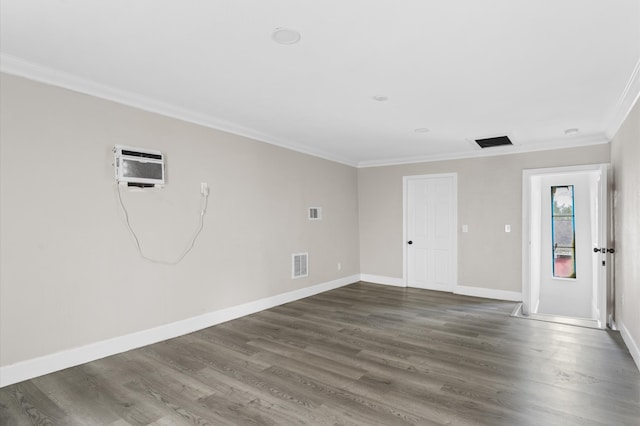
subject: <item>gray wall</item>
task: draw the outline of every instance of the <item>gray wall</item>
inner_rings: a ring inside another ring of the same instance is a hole
[[[402,188],[404,176],[456,172],[458,176],[458,285],[516,292],[521,292],[522,236],[522,170],[527,169],[609,162],[609,145],[604,144],[587,147],[478,158],[359,169],[358,174],[360,225],[361,273],[393,278],[403,278],[403,221]],[[511,224],[511,233],[504,233],[504,224]],[[469,226],[469,233],[461,233],[463,223]]]
[[[631,337],[636,345],[640,344],[640,161],[640,102],[636,102],[635,106],[616,135],[611,145],[611,154],[614,171],[614,219],[616,252],[615,258],[616,306],[617,322]],[[638,346],[634,349],[636,357],[640,355]],[[636,359],[636,363],[640,366],[640,357]]]
[[[354,168],[236,136],[20,78],[1,75],[1,103],[0,304],[0,365],[5,365],[126,334],[359,273],[357,174]],[[123,197],[146,253],[156,258],[173,259],[182,251],[197,224],[200,201],[200,182],[209,182],[211,194],[204,230],[191,253],[177,266],[154,265],[138,258],[115,198],[111,148],[117,144],[159,149],[166,154],[168,181],[166,188],[124,193]],[[291,252],[309,251],[310,277],[291,280]],[[322,206],[323,221],[307,221],[307,207]]]
[[[359,273],[402,278],[402,175],[458,172],[459,226],[469,224],[469,233],[459,233],[458,285],[519,292],[521,288],[521,199],[522,169],[609,162],[609,145],[512,155],[361,169],[341,165],[233,135],[12,76],[1,75],[0,96],[0,366],[96,342]],[[612,144],[612,160],[615,167],[618,300],[618,314],[635,341],[640,342],[640,297],[638,265],[640,250],[638,238],[640,113],[637,105]],[[177,256],[188,240],[198,220],[200,182],[209,182],[211,195],[203,232],[193,251],[176,267],[157,265],[140,260],[124,225],[114,191],[111,147],[117,143],[159,149],[167,155],[168,185],[164,188],[122,194],[146,253],[166,260]],[[291,280],[290,254],[299,251],[310,252],[310,278]],[[310,222],[305,218],[308,206],[323,206],[324,221]],[[506,223],[511,224],[512,233],[504,234]]]

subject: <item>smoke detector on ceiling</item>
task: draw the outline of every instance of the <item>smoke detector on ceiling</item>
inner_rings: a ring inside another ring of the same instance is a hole
[[[295,44],[299,42],[301,38],[301,34],[296,30],[285,28],[280,27],[275,29],[271,36],[273,40],[277,43],[286,45]]]

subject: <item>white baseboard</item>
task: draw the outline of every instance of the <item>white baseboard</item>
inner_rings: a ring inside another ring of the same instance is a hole
[[[454,289],[453,293],[463,295],[485,298],[518,302],[522,301],[522,293],[509,291],[491,289],[456,285]],[[363,281],[378,284],[400,287],[406,287],[404,279],[368,274],[360,274],[360,280]]]
[[[457,285],[454,289],[454,293],[457,294],[477,297],[501,300],[518,302],[522,302],[522,293],[518,292],[499,290],[476,287],[465,286]]]
[[[638,345],[635,341],[631,335],[628,330],[622,322],[618,321],[616,324],[627,347],[639,371],[640,369],[640,350]]]
[[[406,287],[403,278],[396,278],[376,275],[366,274],[360,274],[360,280],[363,281],[376,284],[380,284],[399,287]]]
[[[2,387],[102,358],[183,335],[267,309],[360,281],[360,275],[350,276],[270,297],[239,305],[149,329],[59,352],[1,367],[0,368],[0,387]]]

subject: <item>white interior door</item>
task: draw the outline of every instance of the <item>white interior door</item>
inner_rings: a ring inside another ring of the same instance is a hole
[[[405,177],[405,266],[407,286],[442,291],[453,291],[455,283],[457,270],[457,245],[457,212],[456,205],[457,201],[456,174],[447,174],[445,175],[433,175]]]

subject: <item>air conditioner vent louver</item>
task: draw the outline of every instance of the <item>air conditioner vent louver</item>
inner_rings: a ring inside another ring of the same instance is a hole
[[[292,254],[292,278],[297,278],[304,277],[308,276],[308,253],[298,253],[296,254]]]
[[[126,183],[130,186],[147,187],[152,187],[156,185],[164,185],[165,181],[165,168],[164,157],[161,151],[139,148],[125,147],[117,144],[114,148],[114,158],[115,180],[119,183]]]
[[[128,156],[146,158],[150,158],[158,160],[162,160],[164,158],[161,154],[150,152],[135,151],[122,148],[120,153],[124,156]]]
[[[498,136],[500,137],[495,137],[480,139],[475,140],[478,145],[482,148],[487,148],[501,146],[509,145],[513,145],[513,144],[508,136]]]

